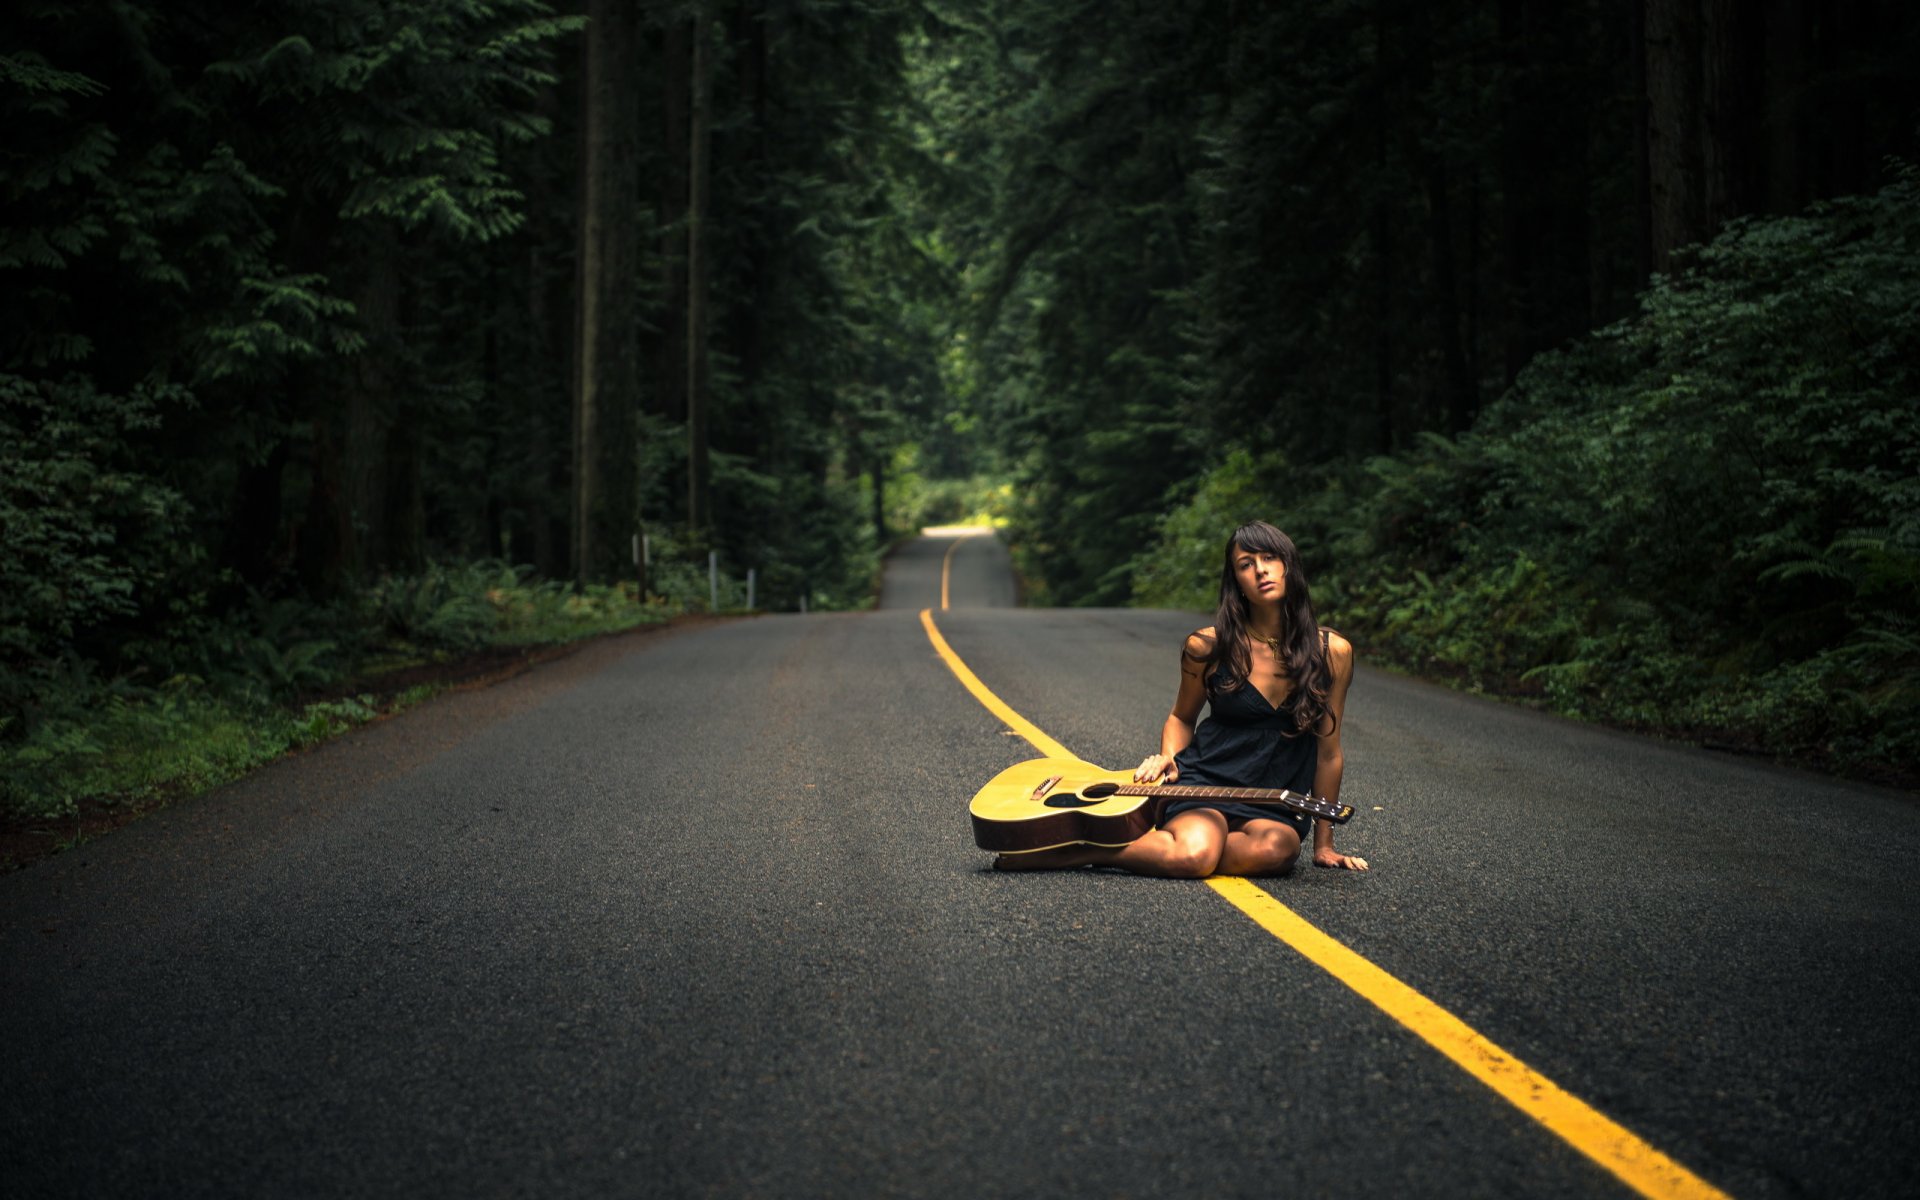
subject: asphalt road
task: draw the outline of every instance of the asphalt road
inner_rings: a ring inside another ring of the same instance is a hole
[[[896,554],[879,612],[769,616],[614,639],[485,691],[455,693],[0,880],[0,1190],[26,1196],[1626,1196],[1620,1183],[1233,908],[1205,884],[1096,872],[996,875],[967,833],[966,800],[997,769],[1034,753],[962,689],[931,648],[917,614],[929,607],[956,652],[1013,708],[1085,758],[1120,767],[1153,748],[1193,613],[1021,610],[997,542],[924,540]],[[1312,869],[1258,886],[1717,1187],[1742,1197],[1911,1195],[1920,1179],[1919,891],[1920,816],[1911,797],[1585,727],[1362,668],[1349,701],[1347,799],[1361,809],[1339,843],[1373,861],[1366,875]]]

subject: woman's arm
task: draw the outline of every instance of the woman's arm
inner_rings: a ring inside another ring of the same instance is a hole
[[[1160,780],[1168,783],[1177,782],[1179,771],[1173,759],[1191,743],[1198,718],[1206,698],[1202,676],[1205,668],[1204,657],[1211,648],[1205,638],[1213,632],[1209,629],[1188,637],[1181,659],[1181,676],[1174,704],[1163,726],[1159,753],[1147,756],[1136,770],[1134,779],[1139,783]]]
[[[1341,735],[1344,727],[1344,704],[1353,669],[1353,651],[1350,643],[1338,634],[1330,633],[1328,638],[1329,664],[1333,677],[1328,699],[1329,712],[1332,722],[1332,731],[1319,735],[1313,792],[1332,802],[1338,802],[1344,769]],[[1356,856],[1342,855],[1334,849],[1333,823],[1323,819],[1315,821],[1313,860],[1316,866],[1368,870],[1367,860]]]

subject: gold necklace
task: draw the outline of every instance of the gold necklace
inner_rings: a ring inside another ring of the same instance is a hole
[[[1281,640],[1278,636],[1270,638],[1259,635],[1251,635],[1257,640],[1267,645],[1277,664],[1285,661],[1280,648]]]

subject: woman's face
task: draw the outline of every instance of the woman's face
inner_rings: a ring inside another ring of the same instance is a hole
[[[1236,577],[1241,591],[1250,604],[1276,604],[1285,594],[1285,574],[1284,563],[1278,554],[1236,547],[1234,560]]]

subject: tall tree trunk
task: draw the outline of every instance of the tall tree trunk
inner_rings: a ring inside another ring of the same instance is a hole
[[[1703,176],[1703,237],[1709,237],[1728,219],[1754,212],[1759,206],[1759,180],[1756,172],[1758,120],[1764,104],[1760,71],[1764,45],[1758,11],[1751,0],[1702,0],[1702,105],[1700,129]]]
[[[1670,270],[1675,250],[1707,240],[1728,218],[1756,211],[1761,201],[1759,118],[1765,103],[1761,70],[1765,47],[1760,11],[1751,0],[1646,0],[1645,35],[1648,116],[1647,133],[1651,238],[1655,270]]]
[[[290,385],[294,391],[307,393],[309,403],[302,406],[315,413],[312,423],[312,465],[306,512],[298,536],[301,583],[309,595],[318,598],[334,597],[345,591],[351,581],[351,511],[345,495],[341,424],[332,414],[311,404],[319,389],[297,375]]]
[[[1866,139],[1868,83],[1857,65],[1873,55],[1874,6],[1861,0],[1816,6],[1819,22],[1814,41],[1819,64],[1821,98],[1819,119],[1823,132],[1823,153],[1814,184],[1815,196],[1828,197],[1862,191],[1872,171]]]
[[[688,161],[689,157],[692,35],[690,22],[675,20],[664,31],[662,42],[662,168],[660,175],[662,293],[658,319],[660,331],[655,411],[675,423],[687,419],[687,208],[689,197]]]
[[[738,74],[740,88],[752,117],[752,158],[766,177],[771,177],[773,167],[771,137],[772,118],[769,31],[772,16],[764,0],[745,0],[739,11],[743,27],[735,43],[744,47],[744,53]],[[738,316],[736,345],[743,384],[750,392],[764,371],[763,340],[773,268],[771,239],[763,236],[751,239],[747,254],[749,303]]]
[[[1462,319],[1454,229],[1452,183],[1440,143],[1443,133],[1437,111],[1420,122],[1406,121],[1404,128],[1411,160],[1420,164],[1427,204],[1429,263],[1433,277],[1429,307],[1432,326],[1444,366],[1441,429],[1456,433],[1470,425],[1477,407],[1476,390],[1462,343]],[[1417,4],[1407,15],[1412,29],[1408,65],[1415,108],[1430,109],[1434,80],[1433,31],[1426,7]]]
[[[425,417],[412,397],[418,393],[418,372],[405,348],[408,344],[407,330],[418,327],[422,293],[420,283],[406,272],[399,253],[392,256],[394,266],[395,350],[390,378],[394,387],[393,424],[386,446],[386,546],[381,568],[413,573],[425,567],[427,534],[424,470],[425,440],[422,425]]]
[[[1591,30],[1586,4],[1569,5],[1543,0],[1503,0],[1499,9],[1503,72],[1500,146],[1505,377],[1509,383],[1536,354],[1586,330],[1591,326],[1590,177],[1587,155],[1592,128],[1593,86],[1586,69]]]
[[[1705,172],[1698,126],[1704,100],[1701,67],[1701,0],[1646,0],[1645,34],[1648,117],[1647,130],[1650,232],[1653,269],[1662,273],[1671,269],[1674,251],[1700,241],[1707,234]]]
[[[1455,253],[1450,183],[1444,161],[1438,154],[1429,154],[1425,173],[1429,212],[1429,234],[1434,285],[1433,317],[1445,373],[1444,430],[1457,433],[1471,425],[1478,408],[1477,385],[1470,372],[1467,354],[1463,344],[1463,327]]]
[[[540,578],[563,578],[569,567],[570,456],[561,451],[561,428],[572,424],[568,407],[575,394],[577,331],[568,321],[576,316],[578,283],[566,265],[566,257],[550,250],[577,223],[560,217],[567,205],[563,189],[554,187],[546,172],[530,172],[522,305],[534,367],[514,396],[521,456],[519,518],[510,532],[514,561],[532,565]],[[546,88],[540,95],[540,112],[557,121],[563,106],[558,88]]]
[[[556,550],[549,533],[547,489],[553,474],[552,452],[548,440],[549,423],[543,410],[552,393],[533,385],[521,389],[516,396],[522,460],[523,500],[508,534],[512,560],[532,565],[539,574],[550,577],[556,571]],[[549,334],[552,318],[548,298],[543,233],[544,198],[536,191],[529,206],[531,234],[526,254],[523,308],[533,343],[535,360],[544,366],[557,366],[560,357]],[[547,374],[539,371],[529,383]]]
[[[869,461],[871,485],[871,520],[877,545],[884,547],[888,541],[888,531],[885,517],[886,455],[878,448],[869,448]]]
[[[1643,288],[1646,276],[1638,272],[1638,150],[1630,152],[1629,166],[1622,170],[1622,148],[1637,147],[1639,121],[1636,110],[1642,90],[1635,80],[1619,80],[1619,64],[1634,53],[1633,15],[1637,4],[1590,3],[1585,6],[1585,48],[1578,52],[1592,102],[1588,107],[1581,172],[1585,181],[1582,221],[1587,272],[1586,300],[1589,328],[1610,323],[1626,314],[1632,298]]]
[[[1500,174],[1501,315],[1504,379],[1509,385],[1535,350],[1531,289],[1542,238],[1536,222],[1536,193],[1543,187],[1530,131],[1542,116],[1531,107],[1531,72],[1537,68],[1527,42],[1526,7],[1522,0],[1501,0],[1498,7],[1500,60],[1498,159]]]
[[[1764,155],[1764,203],[1766,211],[1776,214],[1795,213],[1812,198],[1808,189],[1808,151],[1809,133],[1806,92],[1813,27],[1806,0],[1768,0],[1765,12],[1765,91],[1768,101],[1760,136],[1761,151]]]
[[[727,344],[736,356],[743,400],[754,403],[752,420],[745,422],[745,442],[736,445],[770,474],[784,479],[794,471],[792,456],[795,439],[783,435],[793,414],[760,398],[767,394],[760,384],[767,371],[768,325],[773,320],[771,288],[779,250],[770,236],[751,237],[745,255],[747,304],[730,306]],[[738,27],[730,41],[741,50],[735,77],[752,122],[747,153],[758,178],[775,177],[771,58],[770,47],[774,17],[767,0],[742,0],[735,11]],[[766,533],[782,544],[792,544],[799,527],[814,519],[813,515],[783,504],[776,509]],[[742,423],[736,419],[732,428],[739,430]]]
[[[1483,183],[1478,165],[1470,167],[1472,174],[1469,186],[1466,247],[1465,296],[1465,328],[1463,334],[1467,362],[1468,376],[1472,383],[1477,416],[1479,388],[1484,381],[1482,335],[1482,264]]]
[[[576,191],[578,210],[575,239],[569,386],[570,409],[569,440],[569,569],[576,586],[584,587],[590,578],[590,562],[593,543],[588,515],[592,511],[599,485],[598,474],[587,448],[598,444],[597,415],[591,403],[595,398],[586,385],[586,332],[594,302],[589,280],[598,269],[597,252],[591,240],[590,197],[591,144],[595,136],[593,77],[594,50],[591,42],[599,27],[591,26],[582,48],[582,88],[580,98],[580,152],[577,158]]]
[[[394,423],[387,440],[385,462],[385,510],[383,523],[387,541],[378,567],[407,573],[419,571],[425,564],[426,531],[422,441],[417,417],[404,417]]]
[[[1392,240],[1393,218],[1389,198],[1393,190],[1385,185],[1392,167],[1388,132],[1391,108],[1388,93],[1397,65],[1389,62],[1389,47],[1393,21],[1385,12],[1385,0],[1377,0],[1372,9],[1375,52],[1374,72],[1376,81],[1371,122],[1374,131],[1375,189],[1371,219],[1371,247],[1374,258],[1374,359],[1375,413],[1369,441],[1356,445],[1355,431],[1349,428],[1342,451],[1382,454],[1392,452],[1399,431],[1394,408],[1393,326],[1394,252]]]
[[[1551,319],[1544,332],[1542,350],[1557,346],[1594,328],[1597,308],[1596,256],[1592,211],[1594,172],[1592,153],[1602,73],[1589,71],[1589,45],[1599,38],[1588,5],[1559,5],[1550,0],[1533,0],[1543,22],[1550,13],[1559,23],[1556,29],[1556,57],[1567,80],[1571,100],[1560,109],[1555,138],[1561,155],[1553,202],[1554,259],[1550,274],[1545,281]]]
[[[1650,111],[1648,65],[1649,58],[1646,42],[1647,0],[1632,0],[1629,4],[1630,79],[1633,109],[1634,207],[1634,291],[1644,287],[1654,268],[1651,177]]]
[[[236,480],[233,504],[227,524],[227,542],[221,560],[233,565],[241,582],[262,591],[271,585],[282,564],[276,560],[283,513],[284,477],[290,456],[286,436],[277,436],[263,461],[242,463]]]
[[[1374,419],[1370,442],[1364,452],[1383,454],[1393,451],[1398,430],[1394,399],[1394,354],[1392,293],[1395,286],[1392,253],[1392,218],[1384,199],[1375,202],[1372,224],[1372,242],[1375,255],[1374,338]],[[1351,436],[1343,451],[1350,453],[1354,450]]]
[[[348,375],[342,461],[346,514],[341,529],[344,538],[341,559],[350,575],[357,576],[392,565],[390,488],[395,466],[390,443],[396,424],[399,388],[395,375],[397,364],[400,277],[398,240],[389,229],[382,229],[366,256],[366,276],[355,300],[367,343]]]
[[[316,369],[291,371],[282,394],[288,413],[310,431],[304,449],[298,442],[291,448],[293,463],[306,466],[307,488],[303,514],[294,520],[289,546],[301,587],[313,599],[339,595],[351,578],[345,563],[347,524],[340,445],[340,409],[337,386],[348,365],[335,360]],[[291,262],[303,270],[324,271],[336,268],[340,204],[338,196],[306,195],[295,204],[278,236]]]
[[[694,25],[690,87],[689,192],[687,219],[687,339],[688,527],[696,542],[704,541],[711,523],[710,471],[708,437],[711,396],[708,338],[710,268],[705,244],[710,170],[712,85],[711,0],[700,0]]]
[[[508,513],[521,507],[529,479],[514,469],[515,447],[523,448],[527,440],[519,427],[519,406],[505,397],[526,389],[515,389],[503,379],[502,327],[515,316],[526,317],[524,310],[515,313],[517,272],[506,258],[491,261],[486,272],[489,318],[479,335],[483,371],[478,384],[484,393],[483,410],[504,417],[487,431],[489,470],[483,514],[482,551],[487,558],[505,561],[513,537],[507,526]]]
[[[579,266],[581,315],[576,422],[576,579],[581,584],[608,577],[617,570],[633,528],[636,487],[637,421],[640,401],[635,280],[638,267],[639,167],[639,89],[633,65],[639,39],[639,7],[619,0],[589,0],[585,117],[586,164],[582,202],[583,249]]]

